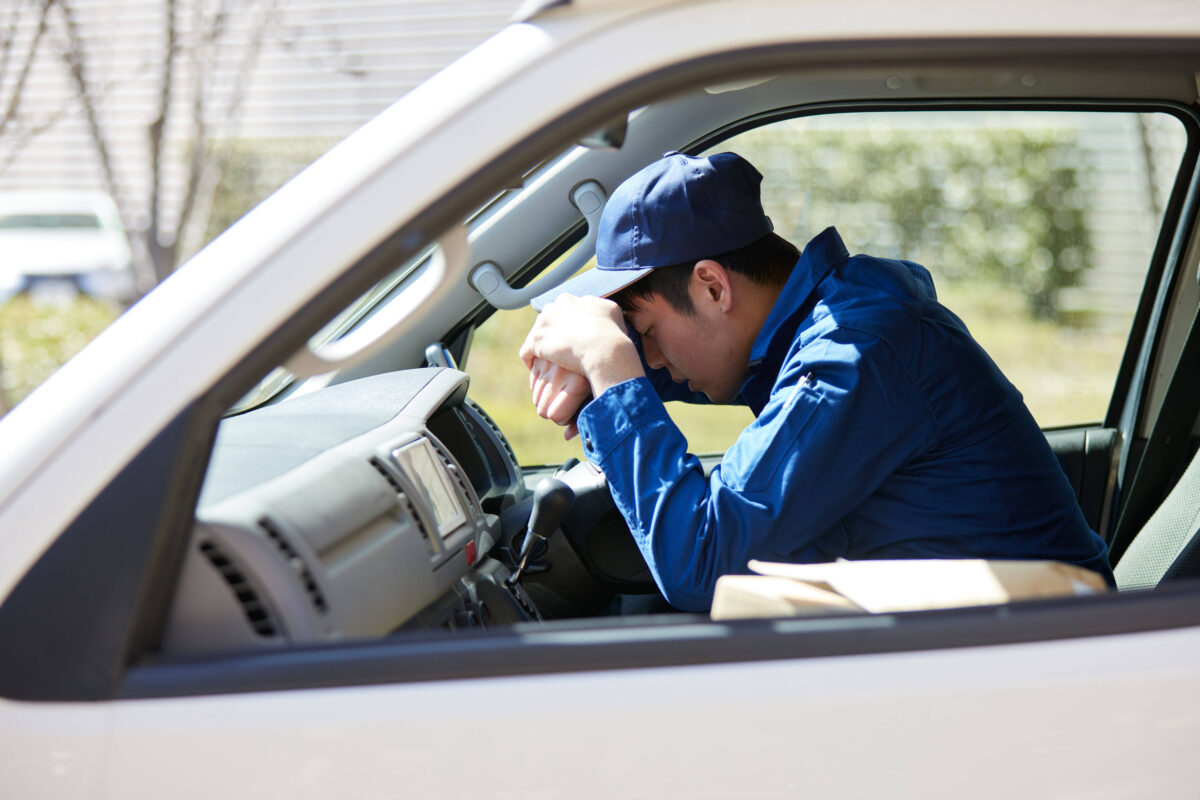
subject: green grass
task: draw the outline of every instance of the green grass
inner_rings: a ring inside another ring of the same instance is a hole
[[[26,295],[17,295],[0,305],[0,412],[6,411],[20,401],[115,319],[120,313],[120,307],[88,297],[78,296],[62,301],[41,301]]]

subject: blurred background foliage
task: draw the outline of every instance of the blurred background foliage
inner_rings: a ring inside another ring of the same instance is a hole
[[[0,361],[3,365],[0,377],[0,413],[15,405],[112,322],[122,311],[121,307],[111,302],[82,295],[43,297],[21,293],[0,304]]]
[[[918,261],[932,270],[942,302],[960,316],[1009,378],[1020,388],[1039,423],[1046,427],[1103,419],[1129,324],[1094,326],[1088,313],[1060,305],[1061,290],[1078,285],[1094,261],[1087,200],[1094,168],[1070,126],[932,128],[882,125],[823,130],[805,120],[791,120],[739,134],[711,151],[734,150],[764,171],[763,202],[779,233],[801,247],[828,225],[835,225],[853,252]],[[578,442],[564,442],[560,428],[534,415],[527,384],[507,374],[524,374],[516,353],[535,316],[531,309],[497,313],[477,331],[469,359],[473,395],[507,432],[522,463],[548,464],[583,455]],[[667,406],[696,453],[722,453],[753,418],[747,410],[671,403]]]
[[[764,202],[780,233],[801,246],[827,225],[836,225],[852,251],[919,261],[933,272],[942,301],[960,316],[1022,393],[1038,421],[1045,427],[1103,419],[1128,328],[1128,317],[1098,324],[1090,311],[1061,303],[1064,291],[1078,285],[1095,261],[1088,197],[1097,193],[1095,169],[1071,126],[980,127],[974,128],[866,126],[845,130],[790,120],[739,134],[715,149],[739,151],[762,169]],[[497,313],[477,331],[466,366],[472,377],[472,393],[510,437],[522,463],[556,463],[583,454],[577,442],[564,442],[560,429],[533,413],[525,372],[515,353],[534,319],[531,309]],[[0,304],[0,359],[5,403],[10,407],[117,316],[120,309],[83,296],[49,306],[23,295]],[[314,138],[244,140],[226,149],[221,181],[215,188],[206,240],[226,228],[332,143]],[[747,410],[670,404],[669,410],[684,430],[693,453],[723,452],[752,418]]]
[[[953,282],[986,282],[1023,291],[1033,318],[1060,319],[1060,290],[1078,285],[1093,261],[1085,186],[1091,173],[1087,150],[1077,145],[1075,131],[1069,128],[1005,129],[947,129],[869,128],[861,131],[811,130],[796,126],[768,126],[741,135],[721,147],[735,150],[756,164],[770,165],[770,178],[763,183],[764,204],[781,234],[801,245],[827,225],[836,224],[846,241],[864,253],[917,261],[932,269],[941,287]]]
[[[221,176],[215,187],[204,239],[205,244],[213,239],[318,157],[336,144],[336,140],[314,137],[299,138],[241,139],[223,149]]]
[[[120,315],[124,308],[116,303],[88,296],[52,292],[48,294],[20,294],[0,303],[0,415],[15,405]],[[334,140],[318,138],[289,138],[285,139],[246,139],[224,147],[222,176],[214,189],[203,245],[214,238],[334,144]]]

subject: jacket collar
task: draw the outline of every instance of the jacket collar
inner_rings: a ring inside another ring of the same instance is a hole
[[[769,346],[783,327],[805,303],[816,287],[836,266],[850,256],[842,239],[834,227],[828,227],[809,242],[800,257],[759,333],[751,350],[750,367],[756,367],[766,358]]]
[[[760,411],[780,365],[785,357],[804,311],[810,306],[809,300],[816,288],[832,271],[849,258],[848,250],[834,227],[829,227],[812,239],[805,248],[756,338],[751,350],[749,366],[752,373],[743,386],[742,396],[756,413]],[[756,403],[754,397],[762,397],[763,403]],[[767,386],[756,385],[766,380]]]

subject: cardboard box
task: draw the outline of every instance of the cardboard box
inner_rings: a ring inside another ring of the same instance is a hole
[[[749,561],[749,567],[758,575],[729,575],[718,578],[711,614],[713,619],[790,616],[847,612],[880,613],[954,607],[1002,604],[1015,600],[1092,594],[1107,591],[1107,584],[1099,574],[1076,566],[1052,561],[960,559],[913,560],[840,561],[821,564],[795,564]]]

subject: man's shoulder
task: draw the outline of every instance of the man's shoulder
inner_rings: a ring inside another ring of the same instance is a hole
[[[847,259],[843,266],[831,275],[834,284],[845,288],[857,295],[884,304],[898,306],[922,305],[937,301],[937,294],[933,279],[928,269],[915,262],[860,254]]]
[[[859,255],[851,258],[819,287],[807,330],[807,336],[830,335],[834,330],[856,331],[889,341],[898,336],[937,305],[936,291],[927,271],[919,265],[908,262]]]
[[[960,319],[939,303],[930,274],[923,266],[912,262],[858,255],[851,258],[818,287],[815,302],[796,331],[788,357],[804,361],[821,349],[850,350],[848,357],[866,360],[876,359],[899,366],[902,361],[910,373],[926,372],[942,374],[943,369],[965,360],[974,362],[980,359],[982,351]]]

